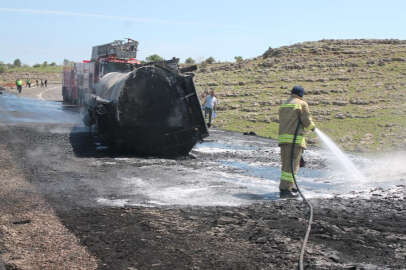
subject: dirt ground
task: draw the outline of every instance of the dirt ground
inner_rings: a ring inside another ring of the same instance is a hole
[[[212,181],[213,170],[233,174],[241,173],[213,164],[217,160],[240,155],[233,152],[212,153],[193,151],[194,158],[168,160],[117,156],[104,150],[83,132],[78,132],[66,123],[24,123],[2,122],[0,126],[0,254],[6,269],[266,269],[296,269],[302,238],[305,232],[307,209],[300,200],[279,200],[271,191],[265,195],[236,200],[230,199],[253,193],[248,188],[238,192],[235,184],[216,179],[218,193],[208,193],[191,204],[181,200],[185,194],[175,189],[174,198],[183,203],[167,205],[163,190],[180,186],[199,185],[205,181]],[[406,269],[406,187],[399,184],[385,189],[377,188],[369,191],[367,196],[338,196],[331,198],[313,198],[315,217],[305,257],[306,269]],[[147,189],[139,184],[139,193],[133,194],[126,190],[135,188],[120,184],[119,178],[133,176],[154,181],[157,189]],[[223,140],[239,141],[245,137],[241,134],[213,131],[213,143]],[[266,155],[255,147],[253,151],[239,159],[266,162]],[[277,147],[274,141],[252,137],[251,141]],[[204,204],[204,198],[212,200],[224,194],[231,196],[220,197],[223,203]],[[122,204],[102,204],[97,197],[114,202],[125,200]],[[277,162],[276,154],[267,151],[270,163]],[[318,159],[309,162],[312,168],[322,167]],[[32,95],[38,98],[42,89]],[[191,200],[199,194],[194,192]],[[158,192],[158,198],[151,192]]]

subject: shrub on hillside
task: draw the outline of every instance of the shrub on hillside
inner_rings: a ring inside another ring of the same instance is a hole
[[[195,60],[193,58],[189,57],[185,60],[186,65],[187,64],[194,64],[195,62]]]
[[[235,56],[234,58],[237,63],[242,62],[243,61],[243,57],[241,56]]]
[[[213,64],[215,61],[216,60],[212,57],[208,57],[210,58],[207,58],[204,62],[208,64]]]
[[[19,59],[15,59],[13,63],[14,66],[17,67],[21,67],[21,60]]]
[[[151,55],[147,57],[146,56],[146,61],[149,62],[157,62],[162,61],[165,59],[160,56],[156,54],[152,54],[154,55]]]

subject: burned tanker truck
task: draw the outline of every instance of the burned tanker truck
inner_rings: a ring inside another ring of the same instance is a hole
[[[193,80],[193,73],[189,73],[194,67],[179,68],[177,58],[165,61],[146,63],[141,63],[135,59],[137,50],[138,42],[133,40],[119,41],[99,46],[93,47],[91,60],[72,64],[64,67],[63,80],[63,96],[65,102],[83,106],[85,124],[96,131],[101,138],[114,150],[129,152],[139,155],[168,156],[176,156],[187,155],[196,143],[208,135],[207,127],[205,123]]]

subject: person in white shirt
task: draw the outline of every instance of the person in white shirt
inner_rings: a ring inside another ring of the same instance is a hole
[[[207,126],[210,127],[211,127],[212,120],[213,116],[213,113],[216,113],[217,99],[215,95],[214,90],[211,90],[209,95],[206,96],[205,101],[204,109],[205,115],[206,120],[208,115],[208,117],[209,117]]]

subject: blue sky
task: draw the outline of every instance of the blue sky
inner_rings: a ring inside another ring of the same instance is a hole
[[[143,60],[146,56],[156,53],[168,59],[174,56],[184,59],[190,57],[201,60],[211,56],[218,60],[234,61],[234,55],[250,58],[260,55],[270,46],[277,47],[298,42],[319,40],[325,38],[389,38],[406,39],[406,1],[347,0],[267,1],[263,0],[185,1],[181,0],[161,1],[153,0],[79,1],[75,0],[63,1],[38,0],[34,1],[10,0],[0,0],[0,61],[11,62],[17,58],[28,64],[42,63],[44,61],[62,63],[64,58],[79,61],[90,58],[92,46],[130,37],[140,42],[138,58]]]

